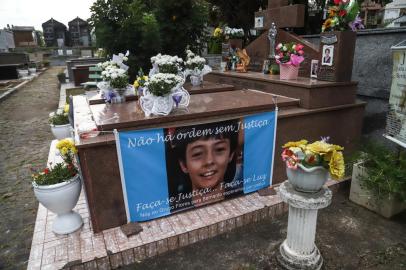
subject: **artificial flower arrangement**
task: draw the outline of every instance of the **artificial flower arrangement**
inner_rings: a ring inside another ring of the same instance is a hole
[[[63,160],[63,162],[54,164],[51,163],[49,167],[38,171],[32,168],[32,177],[34,185],[52,185],[68,181],[78,173],[78,169],[76,167],[74,163],[74,156],[77,152],[77,150],[72,139],[63,139],[58,142],[56,146],[60,153]]]
[[[183,60],[179,57],[177,56],[163,55],[159,53],[159,54],[153,57],[151,57],[151,62],[153,66],[153,74],[158,73],[168,73],[177,74],[182,70]],[[151,73],[150,76],[152,75]]]
[[[359,6],[356,0],[333,0],[334,5],[329,6],[328,11],[328,17],[325,21],[322,26],[322,32],[327,31],[342,31],[351,29],[352,31],[356,31],[359,29],[363,29],[364,27],[362,23],[362,19],[359,16]]]
[[[62,110],[62,108],[59,109],[55,112],[51,112],[49,115],[49,122],[50,124],[55,126],[58,125],[64,125],[69,124],[69,106],[67,103]]]
[[[300,63],[304,61],[304,56],[303,58],[304,52],[304,46],[301,44],[297,44],[293,42],[289,42],[291,43],[279,43],[276,47],[276,53],[275,58],[277,63],[280,64],[291,65],[296,66],[296,67],[300,65]]]
[[[302,140],[293,142],[289,142],[282,146],[283,150],[282,154],[282,158],[288,168],[295,170],[302,166],[309,168],[319,166],[321,166],[328,170],[333,179],[340,179],[344,177],[345,169],[345,165],[342,152],[344,148],[338,145],[331,144],[327,143],[328,138],[308,144],[308,140]]]
[[[244,30],[241,28],[235,28],[225,27],[225,28],[224,32],[226,37],[229,39],[234,39],[243,38],[244,36]]]

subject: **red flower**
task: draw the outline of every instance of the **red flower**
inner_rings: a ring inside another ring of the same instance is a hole
[[[297,44],[295,47],[295,50],[298,51],[302,50],[304,47],[305,46],[301,44]]]
[[[334,4],[337,5],[339,5],[341,1],[342,0],[334,0]]]
[[[47,168],[45,168],[44,171],[45,174],[48,174],[49,173],[49,169]]]
[[[345,10],[341,10],[340,9],[339,14],[340,17],[344,17],[347,13],[347,11]]]
[[[297,52],[300,54],[298,55],[303,55],[305,53],[303,52],[305,51],[301,50]]]

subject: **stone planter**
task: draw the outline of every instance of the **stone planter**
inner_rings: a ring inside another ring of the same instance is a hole
[[[29,71],[24,69],[18,69],[17,72],[18,72],[18,76],[21,77],[25,77],[29,75]]]
[[[53,232],[59,234],[67,234],[75,231],[81,227],[83,223],[83,221],[80,215],[72,210],[75,206],[78,200],[81,190],[81,179],[78,173],[77,175],[65,182],[52,185],[48,185],[40,186],[33,183],[34,193],[39,202],[46,208],[57,215],[53,223],[52,228]]]
[[[287,167],[287,174],[289,183],[291,183],[294,189],[301,192],[311,193],[318,192],[323,186],[326,182],[328,178],[328,171],[324,167],[320,166],[313,167],[307,168],[300,164],[298,164],[298,168],[295,170]]]
[[[68,122],[68,124],[62,125],[52,125],[51,123],[51,130],[56,139],[60,140],[62,139],[71,137],[71,126]]]
[[[406,209],[406,204],[399,201],[392,197],[385,198],[380,200],[373,194],[368,190],[360,186],[360,178],[366,174],[365,169],[362,162],[353,165],[352,179],[349,199],[353,202],[364,207],[385,217],[389,218],[401,212]]]
[[[351,79],[356,40],[356,33],[352,31],[334,31],[332,32],[324,32],[320,35],[319,58],[319,67],[317,75],[317,80],[340,82],[351,81]],[[329,51],[329,60],[325,61],[323,53],[328,49]]]

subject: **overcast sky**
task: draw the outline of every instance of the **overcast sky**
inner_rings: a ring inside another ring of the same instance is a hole
[[[95,0],[0,0],[0,29],[3,29],[8,24],[16,26],[34,26],[36,30],[42,30],[42,24],[51,18],[51,17],[64,24],[68,27],[68,22],[72,20],[78,16],[86,21],[90,16],[90,7]]]

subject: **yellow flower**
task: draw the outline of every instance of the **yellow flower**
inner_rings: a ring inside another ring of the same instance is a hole
[[[311,144],[307,145],[306,144],[306,149],[316,154],[325,154],[334,150],[333,146],[323,141],[317,141]]]
[[[298,147],[302,148],[309,142],[306,140],[301,140],[299,141],[289,142],[282,146],[282,148]]]
[[[69,104],[65,104],[64,108],[64,112],[67,113],[69,112]]]
[[[322,30],[324,31],[325,29],[329,29],[332,25],[332,21],[330,18],[328,19],[323,23]]]
[[[144,81],[148,81],[148,76],[143,75],[145,76],[143,76]]]
[[[133,85],[136,89],[137,88],[139,87],[139,83],[138,80],[135,80]]]
[[[75,154],[77,153],[77,149],[74,144],[73,139],[67,138],[62,140],[61,140],[57,143],[56,148],[60,151],[62,155],[66,155],[68,152],[69,151],[74,154]]]
[[[218,28],[215,28],[213,35],[215,37],[217,37],[221,36],[222,32],[223,32],[221,28],[217,27]]]
[[[345,171],[345,165],[343,156],[342,152],[339,152],[334,150],[331,157],[329,164],[330,169],[330,173],[333,178],[337,180],[343,178]]]

